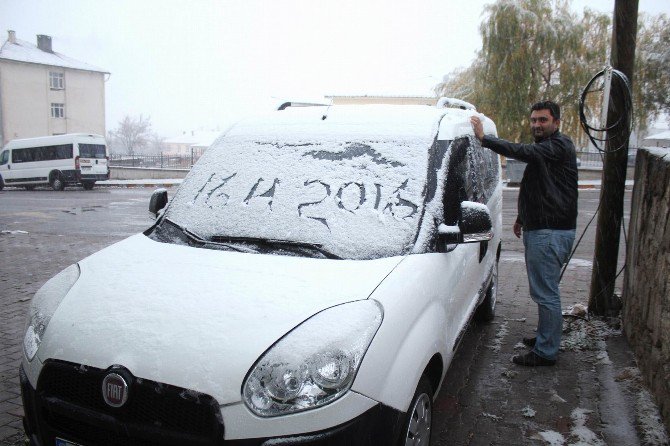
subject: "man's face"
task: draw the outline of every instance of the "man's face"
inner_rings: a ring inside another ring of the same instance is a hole
[[[533,110],[530,116],[531,128],[535,141],[537,142],[548,137],[558,130],[560,121],[559,119],[554,119],[548,109],[543,109],[539,110]]]

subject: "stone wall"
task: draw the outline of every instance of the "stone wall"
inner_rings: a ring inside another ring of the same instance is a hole
[[[112,166],[110,169],[110,179],[124,180],[147,179],[177,179],[184,178],[191,169],[162,169],[156,168],[120,167]]]
[[[646,383],[650,388],[662,414],[666,426],[670,431],[670,149],[640,149],[637,156],[628,239],[626,268],[623,293],[623,318],[624,330],[637,358],[639,367]]]

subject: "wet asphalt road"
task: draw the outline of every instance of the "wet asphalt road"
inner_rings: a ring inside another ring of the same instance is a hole
[[[21,356],[20,342],[23,335],[24,315],[32,295],[46,280],[67,266],[119,240],[148,228],[153,221],[147,209],[152,188],[97,188],[91,191],[84,191],[79,188],[69,188],[62,193],[44,189],[30,192],[18,189],[6,189],[0,193],[0,301],[0,350],[0,446],[21,444],[20,431],[21,407],[17,371]],[[496,335],[497,325],[471,328],[464,339],[437,401],[433,441],[433,445],[462,444],[499,444],[486,441],[506,434],[500,431],[478,432],[481,441],[472,442],[475,429],[467,427],[464,408],[475,407],[481,397],[477,392],[481,385],[476,383],[487,379],[484,371],[489,367],[490,355],[480,354]],[[501,286],[502,299],[519,289],[512,289],[512,283],[522,283],[526,280],[519,266],[523,253],[522,244],[510,232],[515,216],[517,189],[507,189],[504,193],[504,253],[502,263],[509,266],[500,270],[516,275],[515,280]],[[596,190],[580,190],[579,232],[584,228],[596,209],[600,192]],[[595,220],[575,255],[575,261],[588,266],[592,260]],[[630,192],[626,192],[625,216],[630,210]],[[582,271],[582,283],[587,272]],[[177,189],[169,188],[169,195]]]

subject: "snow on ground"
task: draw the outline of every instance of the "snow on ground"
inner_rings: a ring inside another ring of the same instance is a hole
[[[508,322],[506,319],[501,324],[491,345],[486,346],[495,352],[499,352],[502,346],[503,339],[505,338],[508,333]]]
[[[553,446],[606,446],[606,443],[595,433],[585,426],[588,420],[588,416],[593,411],[581,408],[576,408],[571,412],[572,425],[570,433],[567,439],[561,434],[552,430],[539,432],[532,438],[543,440],[547,444]]]
[[[657,406],[648,390],[644,387],[640,370],[636,367],[626,367],[616,376],[615,380],[626,384],[628,388],[628,392],[635,396],[635,412],[637,428],[644,446],[666,446],[670,444],[670,437],[663,423]]]
[[[531,418],[535,417],[535,416],[537,412],[529,406],[527,406],[523,408],[521,412],[524,417]]]
[[[670,444],[670,439],[662,421],[659,411],[650,394],[646,389],[641,388],[638,394],[635,408],[638,427],[642,437],[642,444],[646,446],[661,446]]]
[[[643,385],[640,370],[636,367],[627,367],[621,371],[615,381],[627,383],[627,391],[636,396],[635,413],[638,433],[642,439],[642,444],[650,446],[670,445],[670,438],[664,426],[657,407],[648,391]],[[621,335],[621,330],[612,328],[604,321],[594,318],[588,320],[579,318],[575,319],[569,317],[564,319],[563,337],[561,343],[561,350],[580,351],[592,351],[596,352],[594,364],[599,365],[612,365],[607,350],[606,339],[610,336]],[[575,409],[573,413],[573,421],[575,425],[570,438],[576,438],[578,442],[567,444],[584,446],[589,445],[601,446],[606,444],[583,425],[588,411]]]
[[[580,446],[606,446],[605,442],[586,426],[588,415],[593,411],[581,408],[575,408],[570,415],[573,422],[573,426],[571,429],[570,441],[569,445]]]
[[[620,331],[612,329],[606,322],[592,318],[589,320],[578,318],[566,317],[564,320],[563,334],[561,342],[561,351],[582,351],[586,350],[595,351],[606,351],[606,346],[605,339],[612,334],[620,334]]]

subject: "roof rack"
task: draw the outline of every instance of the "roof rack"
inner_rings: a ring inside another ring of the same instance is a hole
[[[300,102],[285,102],[279,106],[277,110],[280,111],[285,109],[289,107],[304,107],[323,106],[327,107],[329,104],[316,103]]]
[[[459,108],[465,110],[471,110],[476,111],[476,107],[470,103],[459,99],[447,97],[441,97],[436,104],[437,108]]]

